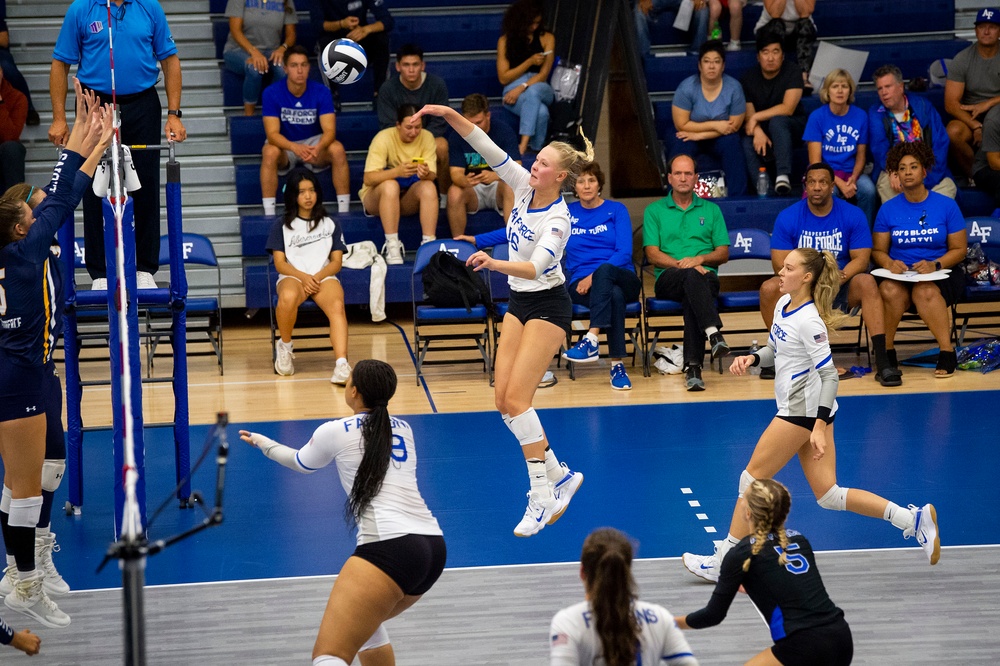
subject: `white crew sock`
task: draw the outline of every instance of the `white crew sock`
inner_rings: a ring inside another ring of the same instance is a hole
[[[51,526],[44,527],[44,528],[36,526],[35,531],[36,537],[42,537],[50,535],[51,530]]]
[[[280,345],[285,348],[289,351],[291,351],[293,346],[293,341],[285,342],[279,339],[277,342],[278,345]]]
[[[426,244],[424,243],[432,242],[436,240],[436,236],[431,235],[431,236],[426,235],[422,235],[421,240],[421,244]]]
[[[386,242],[389,243],[398,242],[398,233],[387,233],[385,234]]]
[[[276,197],[264,197],[262,201],[264,209],[264,214],[268,216],[274,216],[276,213]]]
[[[595,346],[599,345],[599,340],[598,336],[588,331],[584,336]]]
[[[731,534],[727,534],[727,538],[719,543],[716,554],[720,563],[724,559],[726,554],[735,546],[739,543],[740,539],[735,538]]]
[[[904,530],[913,528],[915,521],[913,512],[892,502],[888,502],[883,515],[884,519],[890,522],[899,529]]]
[[[350,198],[350,194],[346,194],[342,195],[338,194],[337,197],[338,213],[345,213],[349,212]]]
[[[710,337],[715,334],[719,332],[718,328],[714,326],[710,326],[705,329],[705,333],[707,337]]]
[[[558,460],[551,448],[547,448],[545,452],[545,462],[546,474],[549,481],[554,484],[559,482],[564,477],[565,473]]]
[[[344,365],[348,364],[348,361],[346,357],[338,357],[336,361],[336,366]]]
[[[10,567],[16,567],[16,561],[15,556],[7,554],[6,557],[7,566]]]
[[[545,461],[536,459],[527,459],[526,462],[529,478],[531,491],[543,498],[551,497],[551,490],[549,486],[549,480],[546,471],[546,465]]]

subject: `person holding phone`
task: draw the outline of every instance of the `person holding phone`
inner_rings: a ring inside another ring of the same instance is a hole
[[[517,0],[508,9],[503,18],[502,33],[497,45],[497,71],[500,82],[504,85],[503,100],[505,107],[520,118],[519,135],[519,154],[523,155],[530,148],[536,152],[544,146],[548,135],[549,107],[554,102],[554,92],[547,82],[554,62],[555,36],[543,26],[543,7],[540,0]]]

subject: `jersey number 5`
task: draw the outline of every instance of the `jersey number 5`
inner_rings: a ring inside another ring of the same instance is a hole
[[[5,316],[7,308],[6,297],[5,290],[2,284],[0,284],[0,316]],[[5,277],[5,269],[0,268],[0,282],[2,282]]]
[[[787,562],[785,568],[790,572],[794,574],[803,574],[809,570],[809,564],[807,560],[803,555],[791,552],[799,549],[799,544],[791,543],[787,547],[788,553],[786,553]],[[780,546],[776,545],[774,547],[778,554],[782,554],[783,550]]]

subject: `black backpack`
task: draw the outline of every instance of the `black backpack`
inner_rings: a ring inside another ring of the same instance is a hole
[[[493,307],[489,291],[483,279],[462,261],[447,251],[439,251],[432,255],[427,266],[422,273],[425,300],[436,307],[464,307],[469,313],[474,305],[484,305],[492,313]]]

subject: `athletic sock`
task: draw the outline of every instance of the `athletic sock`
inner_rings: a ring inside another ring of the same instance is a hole
[[[729,551],[738,544],[740,540],[728,533],[726,539],[720,542],[716,554],[720,563]]]
[[[321,656],[314,658],[312,662],[313,666],[350,666],[346,662],[336,657],[328,655],[321,655]]]
[[[342,195],[338,194],[337,197],[338,213],[345,213],[349,212],[350,198],[350,194],[346,194]]]
[[[389,243],[398,242],[398,233],[385,233],[385,237],[387,244]]]
[[[276,197],[263,197],[262,200],[264,210],[264,214],[268,216],[274,216],[276,213]]]
[[[545,451],[545,467],[548,480],[554,484],[559,482],[565,474],[557,458],[551,448],[547,447]]]
[[[599,345],[599,340],[598,336],[588,331],[584,336],[595,346]]]
[[[910,529],[914,526],[915,520],[913,514],[908,508],[904,508],[890,501],[885,508],[883,516],[885,520],[890,522],[899,529],[904,530]]]
[[[340,357],[336,359],[336,364],[337,366],[349,363],[346,357]]]
[[[21,581],[34,573],[35,569],[34,549],[35,545],[35,527],[8,526],[7,533]]]
[[[526,460],[527,467],[531,491],[538,494],[543,498],[551,497],[551,491],[549,487],[549,480],[546,471],[546,466],[545,461],[532,458]]]
[[[719,329],[714,326],[710,326],[705,329],[705,332],[706,336],[710,338],[711,336],[716,334],[719,333]]]
[[[9,566],[15,563],[11,546],[11,541],[8,533],[9,531],[9,513],[0,511],[0,530],[3,536],[8,567]]]
[[[41,507],[39,520],[37,528],[44,529],[45,533],[48,534],[51,520],[51,515],[54,498],[54,491],[47,491],[43,489],[42,494],[43,502]]]
[[[886,343],[885,334],[871,335],[871,340],[875,355],[876,366],[880,370],[884,368],[891,367],[889,361],[886,349]]]
[[[424,243],[432,242],[436,240],[436,236],[430,235],[422,235],[421,240],[421,244],[426,244]]]

